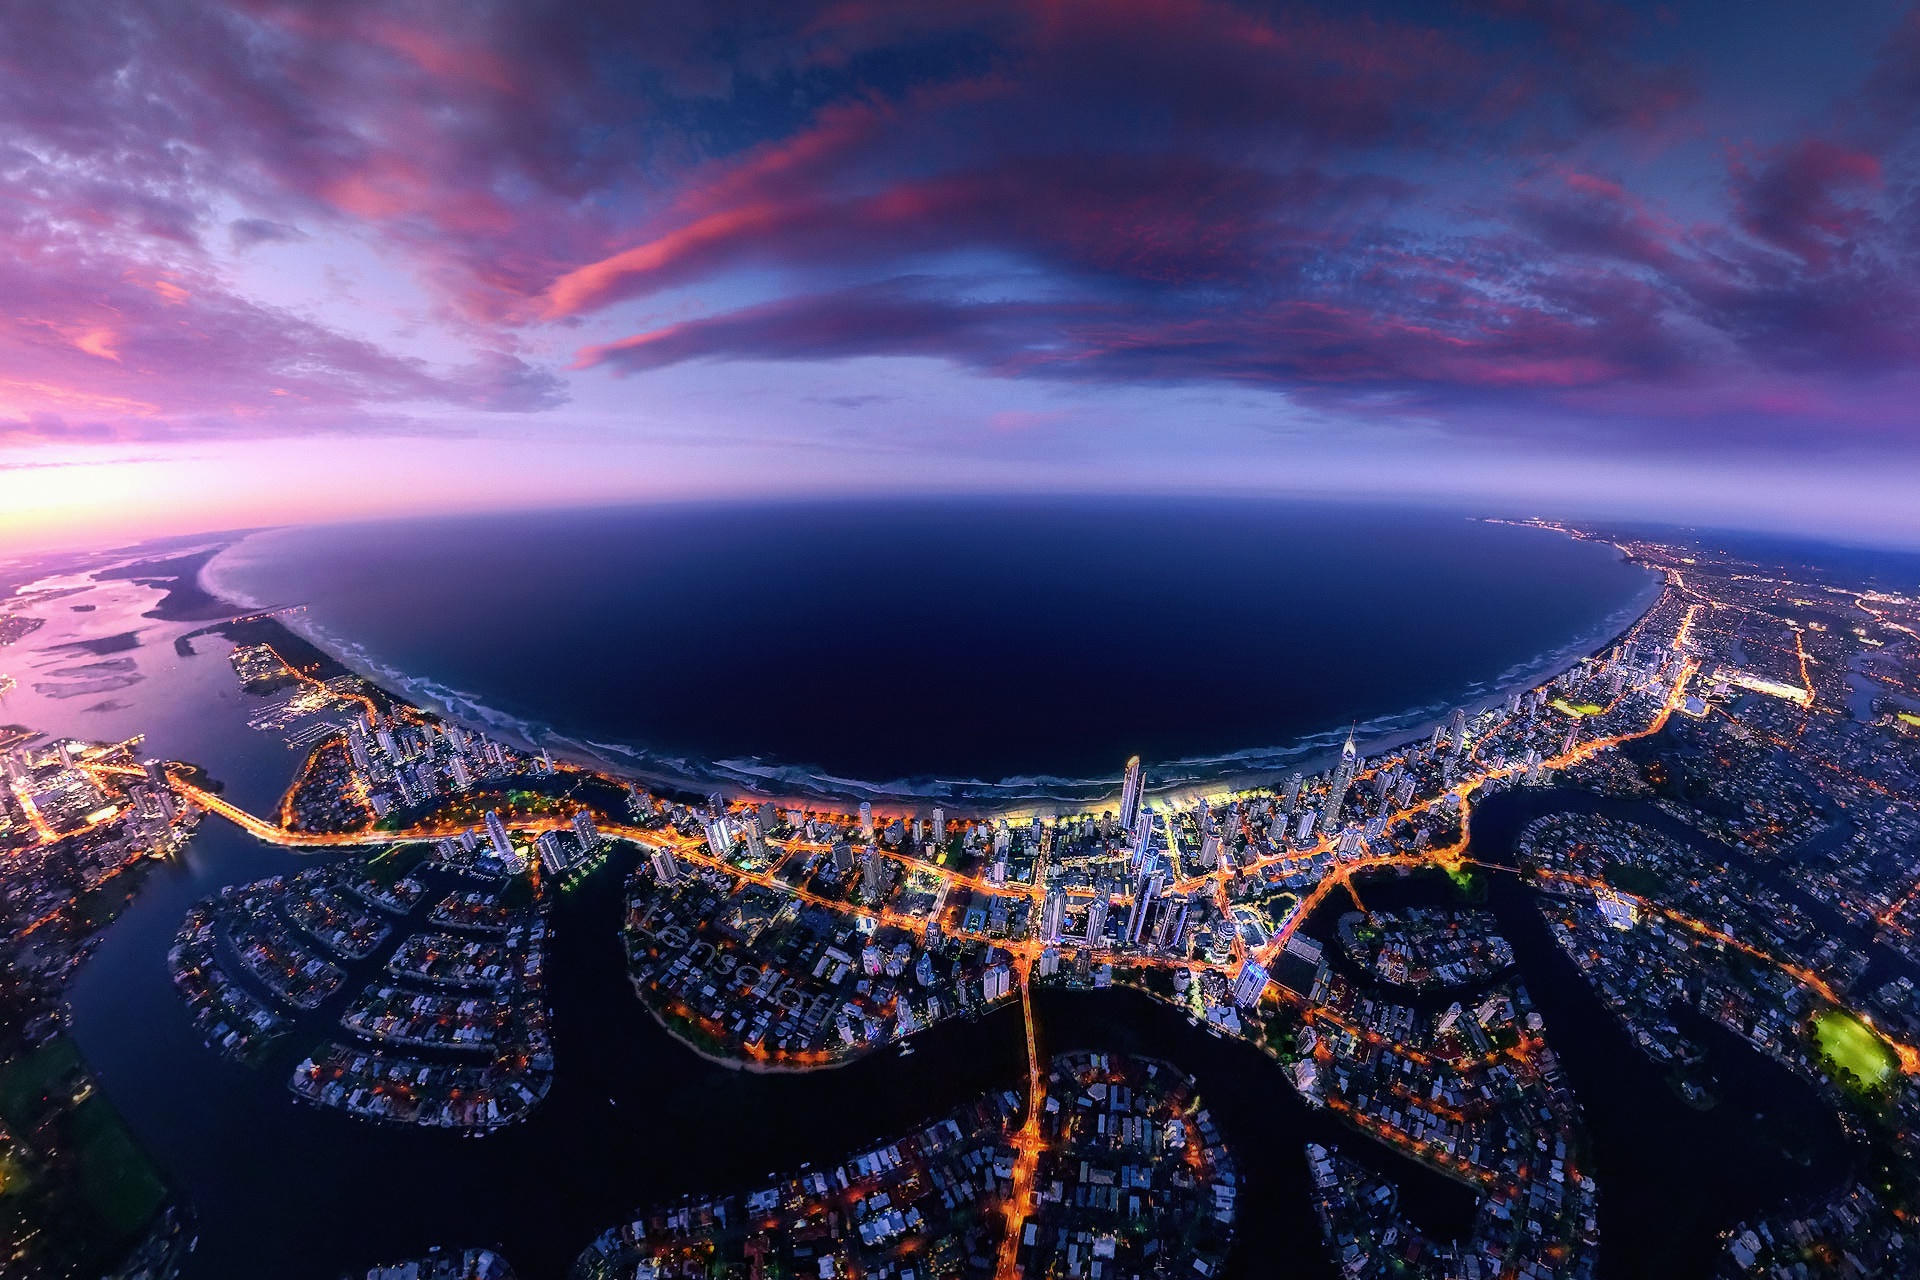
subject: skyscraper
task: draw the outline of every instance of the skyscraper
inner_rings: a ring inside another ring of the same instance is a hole
[[[175,814],[174,795],[161,762],[155,759],[142,762],[142,768],[156,790],[156,800],[161,814],[170,822]],[[22,778],[26,771],[17,767],[16,757],[8,755],[9,775]]]
[[[1143,786],[1143,769],[1138,755],[1129,758],[1124,771],[1119,811],[1119,821],[1122,828],[1130,831],[1134,830],[1135,822],[1140,812]]]
[[[1125,928],[1124,941],[1129,947],[1136,942],[1148,911],[1150,903],[1148,881],[1142,876],[1135,884]]]
[[[583,809],[576,812],[572,820],[572,827],[583,853],[592,850],[600,843],[601,838],[589,812]]]
[[[564,843],[564,839],[559,832],[549,831],[541,834],[536,841],[536,848],[540,861],[550,874],[558,874],[564,870],[570,862]]]
[[[1135,838],[1133,848],[1132,862],[1137,867],[1144,858],[1152,843],[1153,825],[1152,810],[1142,807],[1133,829]]]
[[[1102,890],[1094,898],[1089,907],[1086,928],[1086,941],[1091,945],[1099,945],[1103,933],[1109,910],[1109,900]]]
[[[1268,971],[1256,961],[1248,958],[1234,982],[1233,997],[1235,1004],[1243,1008],[1251,1008],[1258,1004],[1269,980]]]
[[[678,865],[669,849],[659,848],[652,853],[651,858],[656,877],[661,884],[670,885],[678,879],[680,873]]]
[[[863,873],[863,884],[868,895],[876,903],[884,900],[890,890],[892,881],[891,864],[876,853],[869,855]]]
[[[858,812],[860,829],[863,836],[869,840],[873,839],[874,831],[874,821],[871,803],[863,801],[859,806]]]
[[[488,810],[485,816],[484,824],[495,855],[502,861],[513,867],[517,859],[509,834],[497,810]]]
[[[1342,748],[1341,759],[1335,770],[1325,802],[1320,825],[1324,831],[1332,831],[1336,829],[1340,821],[1347,791],[1351,784],[1357,765],[1357,750],[1352,731]]]

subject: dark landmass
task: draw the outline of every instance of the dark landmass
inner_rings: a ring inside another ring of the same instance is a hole
[[[269,615],[262,614],[234,617],[235,608],[230,602],[208,595],[219,607],[212,616],[225,616],[228,620],[187,632],[175,638],[175,650],[181,656],[194,656],[197,652],[192,643],[197,638],[210,635],[221,636],[237,646],[268,645],[287,663],[305,675],[322,681],[359,674]],[[385,711],[401,703],[390,692],[360,676],[370,698]]]
[[[82,709],[87,713],[107,713],[126,709],[131,705],[114,699],[107,699]]]
[[[180,637],[175,645],[185,653],[192,653],[190,642],[201,635],[219,635],[238,645],[269,645],[290,665],[307,675],[323,681],[357,673],[271,617],[253,616],[221,623],[196,630]],[[395,704],[392,695],[369,682],[369,693],[384,707]]]
[[[54,668],[49,671],[50,675],[65,678],[86,678],[130,672],[137,669],[135,660],[128,658],[112,658],[80,665]]]
[[[98,606],[90,604],[81,604],[69,606],[70,610],[76,612],[92,612],[96,610]]]
[[[0,646],[11,644],[43,625],[44,619],[15,614],[0,616]]]
[[[99,571],[92,575],[96,581],[130,580],[153,586],[165,586],[168,592],[155,607],[142,616],[163,621],[190,621],[229,616],[236,612],[231,604],[204,590],[197,578],[202,567],[225,547],[217,546],[187,555],[167,559],[140,561]]]
[[[137,673],[66,682],[38,682],[33,685],[34,691],[42,696],[59,700],[110,692],[129,687],[145,679]]]
[[[111,1267],[139,1242],[164,1206],[167,1188],[160,1174],[107,1100],[92,1085],[72,1041],[61,1036],[10,1060],[0,1071],[0,1115],[11,1133],[24,1137],[7,1155],[7,1195],[0,1199],[0,1235],[12,1242],[39,1239],[34,1250],[38,1260],[66,1264],[67,1274],[101,1273]]]
[[[46,647],[42,652],[52,653],[67,652],[83,652],[102,657],[131,650],[140,647],[139,632],[130,631],[108,636],[65,643]]]

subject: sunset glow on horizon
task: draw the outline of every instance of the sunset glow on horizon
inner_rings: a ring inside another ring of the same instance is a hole
[[[1522,514],[1632,515],[1920,546],[1920,365],[1920,11],[1901,5],[1639,5],[1590,0],[1463,0],[1462,4],[992,3],[674,6],[162,3],[21,11],[0,25],[0,238],[0,552],[112,537],[366,516],[672,499],[961,491],[1347,493]]]

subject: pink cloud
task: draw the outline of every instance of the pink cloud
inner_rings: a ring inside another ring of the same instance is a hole
[[[1776,419],[1793,403],[1853,428],[1838,379],[1892,379],[1920,356],[1920,253],[1912,140],[1920,26],[1904,21],[1854,94],[1764,138],[1724,138],[1723,171],[1667,156],[1690,180],[1661,175],[1661,149],[1702,132],[1707,85],[1684,60],[1650,53],[1660,26],[1601,0],[1479,0],[1454,10],[1153,0],[695,6],[210,2],[155,0],[94,13],[43,5],[0,33],[0,296],[0,409],[19,431],[271,432],[395,423],[415,403],[507,412],[553,406],[564,384],[525,357],[581,322],[634,330],[579,351],[576,365],[637,373],[698,361],[932,357],[1008,379],[1233,383],[1348,407],[1394,406],[1457,430],[1534,421],[1660,443],[1631,405],[1668,405],[1672,423],[1713,420],[1709,401]],[[319,253],[327,240],[363,246],[427,293],[436,339],[469,353],[435,366],[244,294],[220,263]],[[661,325],[619,308],[675,290],[708,300],[709,313]],[[759,305],[732,305],[750,271]]]

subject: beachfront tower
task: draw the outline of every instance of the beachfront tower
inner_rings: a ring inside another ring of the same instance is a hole
[[[651,858],[656,878],[661,885],[672,885],[679,878],[679,867],[670,850],[662,848],[653,851]]]
[[[589,852],[599,845],[601,838],[589,812],[582,808],[574,814],[571,824],[576,837],[583,852]]]
[[[1357,749],[1352,730],[1343,746],[1340,761],[1334,773],[1325,802],[1320,826],[1323,831],[1331,832],[1337,829],[1342,814],[1346,793],[1352,782],[1358,760]]]
[[[1124,830],[1132,831],[1140,812],[1143,786],[1143,770],[1140,758],[1136,755],[1129,759],[1124,771],[1119,811],[1119,823]]]
[[[497,810],[489,810],[486,814],[484,820],[486,830],[496,856],[510,867],[516,864],[517,858],[511,842],[510,836]]]

